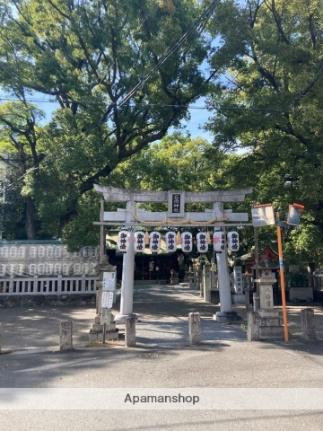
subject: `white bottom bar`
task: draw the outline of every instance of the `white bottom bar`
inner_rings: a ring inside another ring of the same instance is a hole
[[[103,388],[0,388],[0,410],[107,410],[113,409],[117,410],[134,409],[180,410],[184,409],[195,410],[204,410],[208,409],[217,410],[323,410],[323,388],[115,388],[111,389]]]

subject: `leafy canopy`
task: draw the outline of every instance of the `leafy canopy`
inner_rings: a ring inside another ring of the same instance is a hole
[[[212,63],[218,66],[218,76],[208,103],[215,114],[207,127],[214,133],[214,145],[231,151],[238,148],[244,152],[235,167],[231,166],[229,172],[236,171],[237,182],[244,177],[250,185],[255,187],[254,199],[264,203],[268,201],[286,210],[288,203],[299,201],[304,202],[308,216],[302,229],[293,233],[289,249],[296,253],[304,253],[311,259],[308,246],[316,242],[316,248],[322,248],[323,232],[322,214],[323,158],[323,26],[322,17],[323,5],[321,0],[249,0],[239,2],[222,1],[210,25],[210,32],[221,41],[213,56]],[[317,260],[323,250],[312,253],[313,260]],[[283,187],[290,178],[292,188]]]
[[[166,51],[190,28],[201,12],[201,5],[196,0],[47,0],[2,0],[0,11],[2,26],[0,37],[0,86],[26,104],[29,95],[36,91],[57,101],[59,106],[49,124],[43,126],[41,136],[36,136],[35,148],[41,148],[44,156],[40,162],[37,174],[29,175],[27,181],[44,230],[59,235],[67,223],[77,216],[82,196],[92,190],[94,183],[106,178],[119,164],[150,144],[165,136],[170,126],[175,126],[188,115],[187,105],[207,91],[207,80],[200,66],[207,56],[208,42],[194,30],[188,42],[155,71],[149,80],[143,80],[159,62]],[[128,95],[137,83],[144,81],[128,101]],[[33,130],[40,125],[34,123]]]

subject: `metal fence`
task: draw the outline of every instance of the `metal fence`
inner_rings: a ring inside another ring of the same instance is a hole
[[[80,277],[61,277],[63,276],[54,277],[38,278],[37,276],[32,278],[16,278],[12,277],[8,278],[0,278],[0,294],[16,296],[33,295],[66,295],[89,294],[96,292],[96,288],[97,278],[84,276]]]

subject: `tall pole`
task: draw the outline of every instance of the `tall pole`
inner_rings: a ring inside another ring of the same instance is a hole
[[[255,290],[253,293],[253,295],[254,311],[258,311],[259,307],[259,294],[260,296],[259,287],[259,283],[258,281],[260,277],[259,260],[259,238],[258,231],[256,227],[254,227],[254,232],[255,252],[255,279],[256,281],[255,286]]]
[[[259,241],[258,231],[256,227],[254,227],[254,233],[255,251],[255,273],[256,279],[259,279]],[[259,294],[258,290],[257,293],[258,294]]]
[[[281,226],[278,224],[276,228],[278,248],[279,260],[280,285],[281,289],[282,309],[283,321],[283,327],[284,341],[287,342],[289,337],[288,336],[288,319],[286,303],[286,287],[285,278],[284,263],[283,256],[282,237],[282,233]]]
[[[123,256],[122,279],[121,289],[120,312],[120,319],[124,318],[124,317],[133,313],[133,301],[134,279],[135,256],[134,245],[134,233],[132,229],[129,233],[129,244],[127,252]],[[126,220],[129,224],[133,219],[132,214],[134,207],[133,201],[128,201],[126,208]]]
[[[100,230],[100,237],[99,256],[99,262],[101,263],[103,260],[104,255],[105,257],[105,237],[104,233],[105,229],[103,224],[104,220],[104,202],[103,198],[100,202],[100,223],[101,221]]]

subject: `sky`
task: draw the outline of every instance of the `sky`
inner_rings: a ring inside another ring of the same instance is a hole
[[[210,116],[210,112],[205,109],[201,109],[205,103],[205,99],[201,98],[193,104],[190,110],[190,116],[191,118],[187,121],[183,121],[182,124],[192,137],[203,137],[208,140],[212,142],[212,136],[207,130],[203,130],[203,126],[208,120]],[[197,109],[194,109],[194,105]]]
[[[212,136],[210,133],[203,129],[203,125],[208,121],[210,114],[207,109],[203,109],[205,104],[205,98],[201,98],[192,104],[190,111],[190,120],[183,120],[181,124],[183,128],[183,133],[188,132],[192,138],[197,137],[202,137],[212,142]],[[33,94],[27,99],[31,101],[34,100],[36,105],[43,111],[45,116],[42,122],[44,124],[50,121],[50,119],[54,111],[58,106],[58,105],[54,100],[46,102],[49,98],[41,93],[33,92]],[[0,92],[0,103],[1,101],[1,97],[6,97],[6,93]],[[171,133],[176,129],[172,128],[168,131]]]

